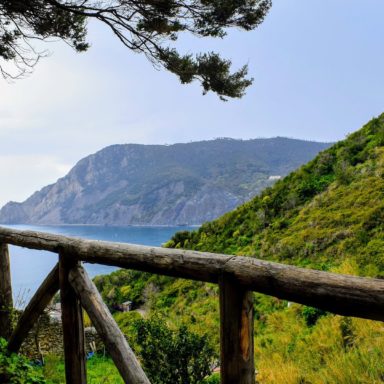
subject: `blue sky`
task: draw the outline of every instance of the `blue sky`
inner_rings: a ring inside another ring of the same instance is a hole
[[[132,53],[120,45],[107,29],[94,23],[89,25],[89,40],[93,46],[86,54],[77,54],[62,43],[50,43],[48,47],[53,54],[41,62],[30,77],[11,84],[0,79],[0,178],[7,181],[0,190],[0,206],[9,200],[23,200],[36,190],[64,175],[79,159],[108,145],[119,143],[167,143],[184,142],[221,137],[248,138],[282,136],[327,141],[335,141],[341,139],[384,110],[384,74],[383,25],[384,4],[383,0],[290,0],[275,0],[271,11],[262,25],[253,32],[231,31],[225,40],[199,39],[183,36],[177,44],[184,53],[214,50],[233,61],[235,68],[247,63],[254,83],[243,99],[223,103],[213,94],[202,96],[199,84],[181,85],[174,75],[154,68],[144,57]]]

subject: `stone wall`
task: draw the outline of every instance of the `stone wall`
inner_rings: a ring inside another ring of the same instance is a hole
[[[27,338],[22,345],[20,352],[31,359],[36,360],[34,359],[41,360],[41,354],[44,356],[50,354],[63,355],[63,333],[61,323],[53,319],[48,315],[44,313],[34,327],[30,332]],[[96,350],[100,352],[104,350],[104,346],[95,329],[91,327],[85,328],[86,352],[91,352],[91,348],[90,344],[94,342],[96,346]]]

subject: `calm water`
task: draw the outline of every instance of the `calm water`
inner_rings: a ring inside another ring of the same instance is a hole
[[[23,230],[33,230],[89,239],[129,243],[158,246],[170,239],[175,232],[183,230],[197,229],[189,227],[137,227],[127,226],[123,227],[103,226],[37,226],[15,225],[8,225],[6,227]],[[29,299],[33,294],[57,261],[57,255],[53,253],[26,249],[18,247],[10,246],[12,281],[15,303],[18,307],[22,307]],[[101,274],[107,274],[117,269],[115,267],[93,264],[85,264],[86,268],[91,277]]]

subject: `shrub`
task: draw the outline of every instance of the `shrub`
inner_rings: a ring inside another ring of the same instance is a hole
[[[136,348],[148,377],[153,384],[197,384],[202,382],[204,378],[211,373],[211,367],[216,358],[213,348],[210,346],[206,337],[198,335],[189,331],[185,325],[176,330],[171,330],[164,321],[158,318],[153,318],[148,320],[140,320],[136,322],[137,331]]]
[[[0,383],[15,384],[45,384],[46,382],[43,378],[41,373],[41,369],[37,367],[33,367],[29,361],[25,358],[16,354],[9,354],[7,350],[7,343],[4,339],[0,339]]]
[[[220,384],[220,375],[217,373],[216,373],[204,379],[202,383],[205,384]]]
[[[317,322],[319,318],[327,314],[326,313],[326,312],[320,309],[308,306],[304,306],[302,310],[302,315],[304,319],[307,326],[314,326]]]

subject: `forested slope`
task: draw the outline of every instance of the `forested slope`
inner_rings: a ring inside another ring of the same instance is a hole
[[[384,266],[379,253],[384,251],[384,115],[368,123],[364,128],[328,149],[322,152],[312,161],[266,190],[256,198],[214,221],[204,224],[198,231],[177,233],[168,245],[206,251],[246,255],[300,265],[309,265],[328,269],[347,260],[356,262],[363,274],[381,276]]]
[[[319,154],[315,159],[266,190],[256,198],[214,221],[205,224],[194,232],[179,232],[168,242],[167,246],[255,257],[335,272],[384,277],[384,115],[381,115],[347,138]],[[255,337],[257,376],[259,383],[309,384],[314,383],[380,383],[384,376],[384,336],[382,323],[336,316],[311,308],[256,294],[255,299]],[[207,333],[212,343],[218,348],[218,286],[127,271],[118,271],[111,275],[97,278],[96,282],[109,304],[129,299],[146,311],[146,315],[165,316],[174,328],[186,323],[194,332]],[[128,320],[138,313],[121,314],[119,320],[129,337]]]

